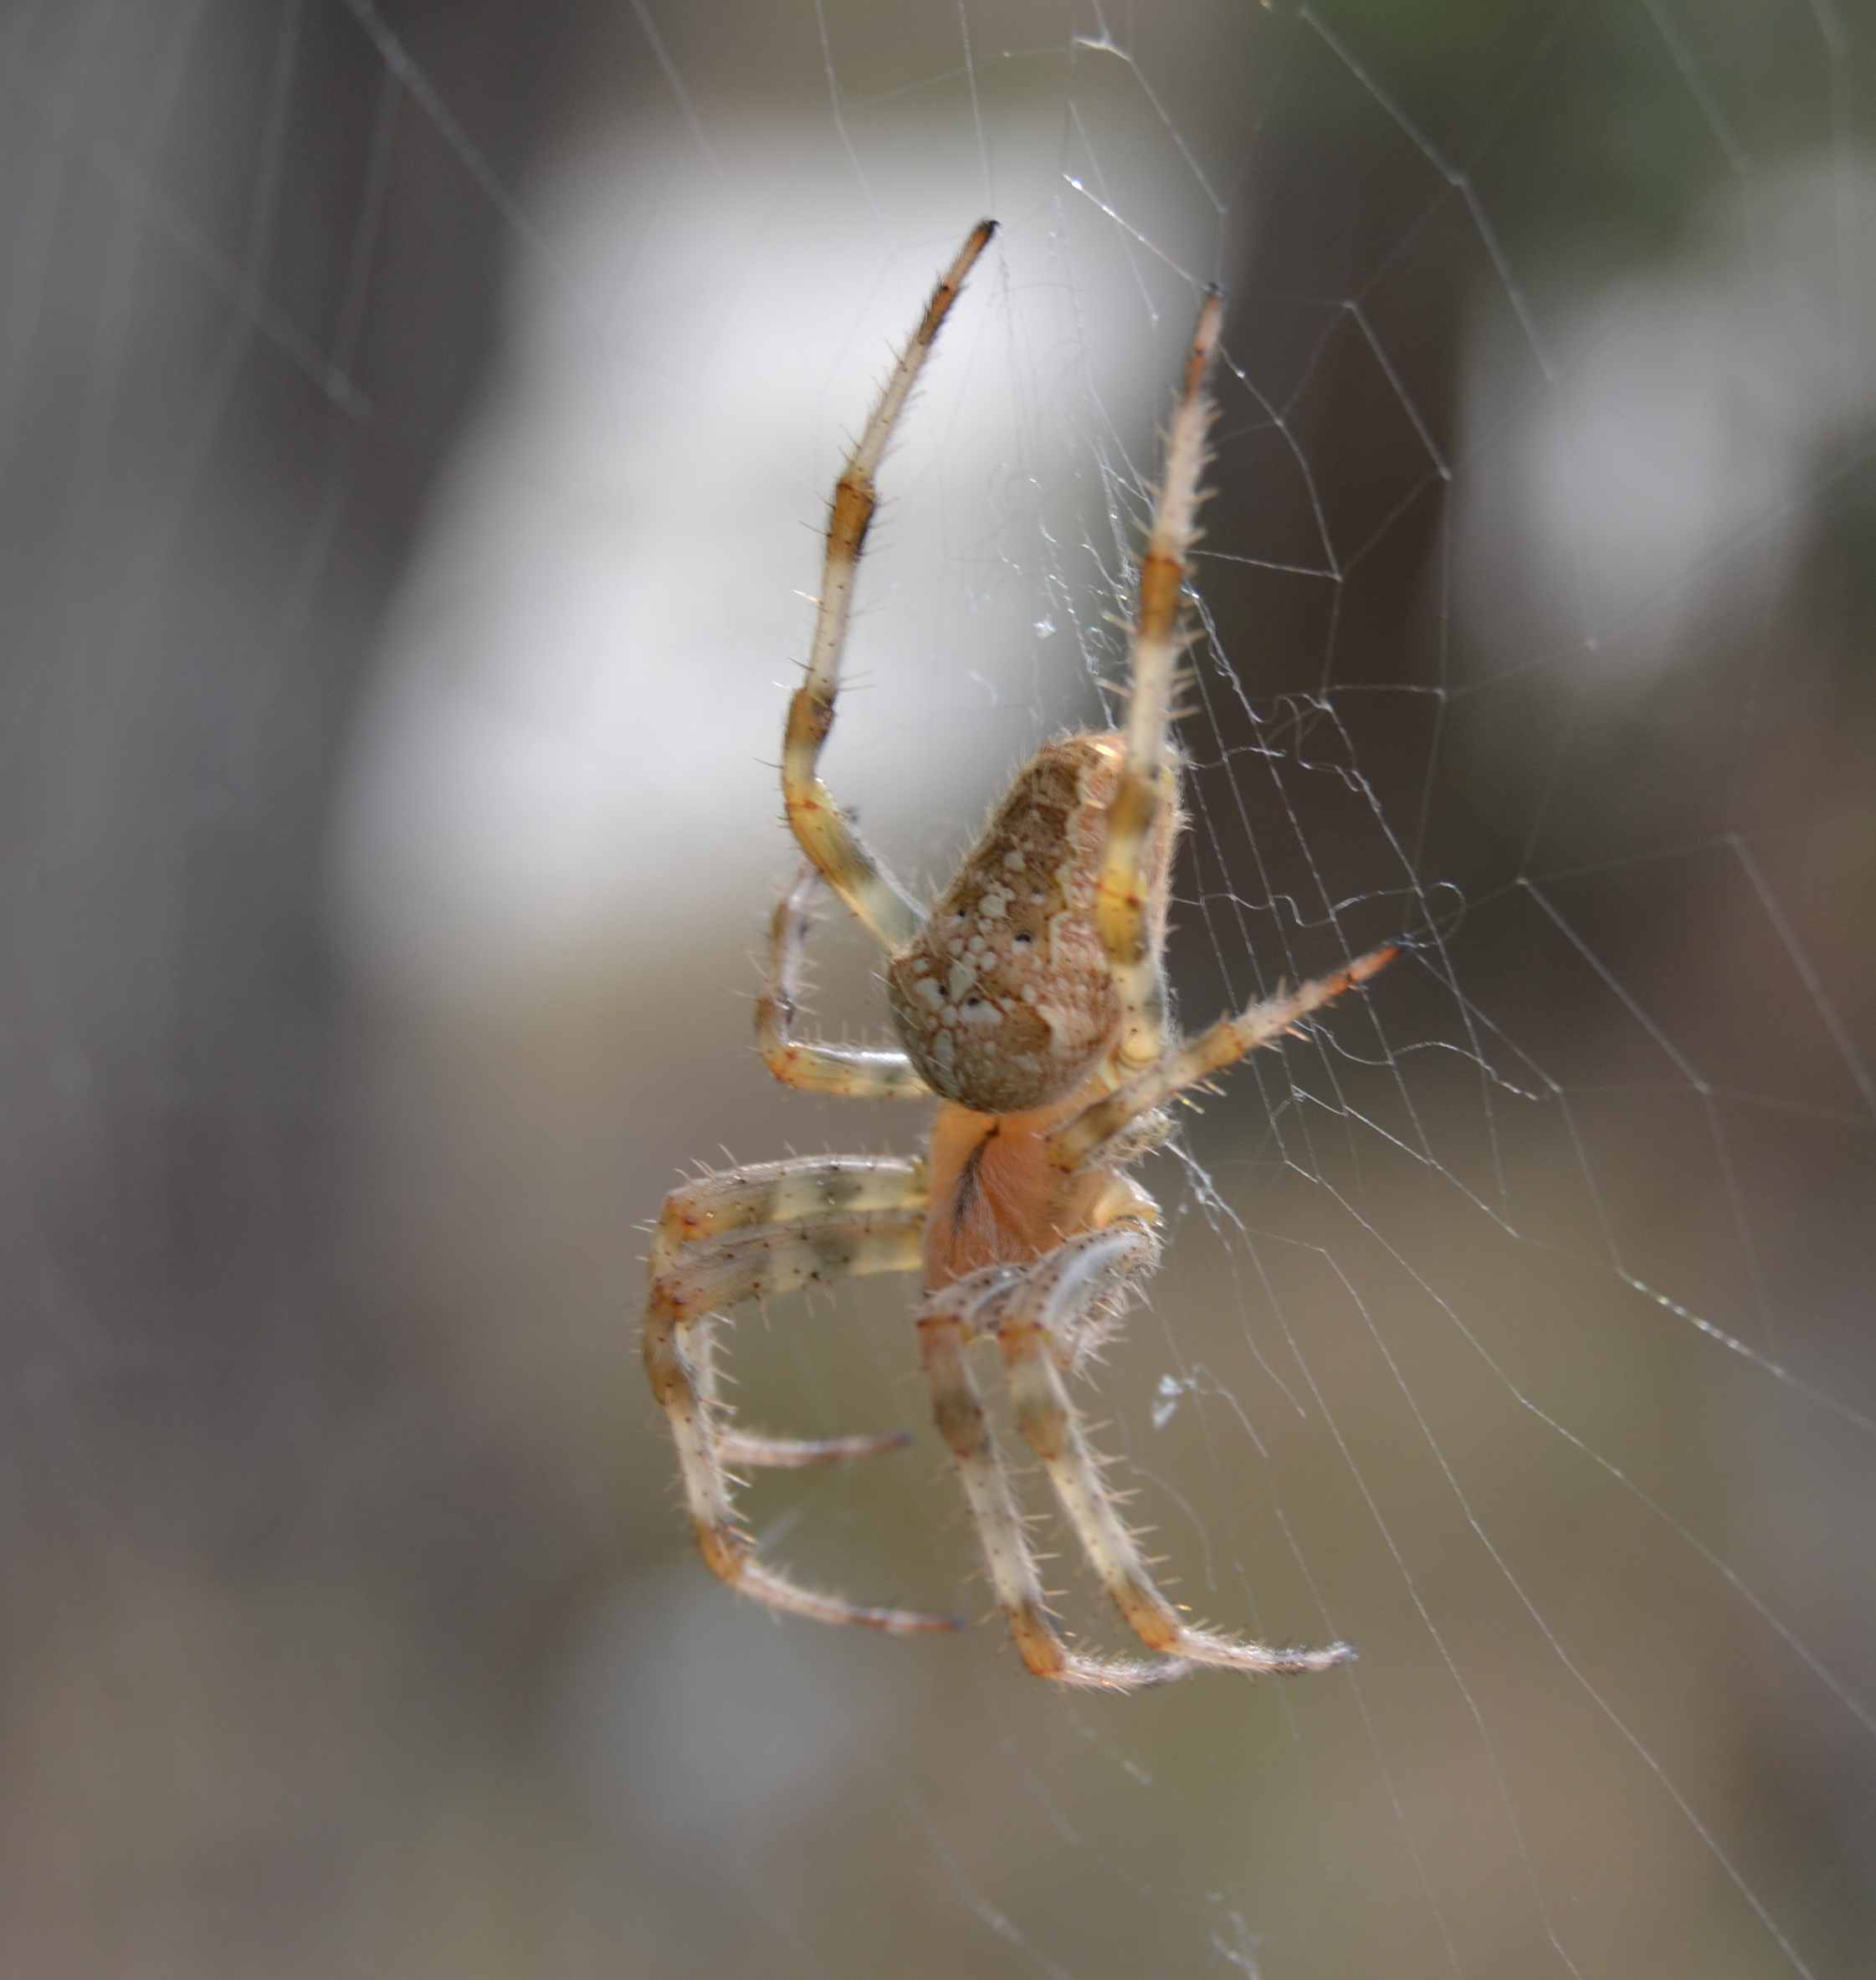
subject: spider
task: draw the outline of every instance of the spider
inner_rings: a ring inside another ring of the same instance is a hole
[[[925,1156],[795,1157],[735,1168],[679,1186],[665,1200],[654,1242],[643,1354],[652,1390],[670,1421],[690,1518],[705,1562],[730,1587],[781,1612],[900,1634],[957,1627],[950,1618],[858,1603],[805,1588],[761,1557],[732,1505],[730,1467],[798,1466],[864,1456],[901,1445],[902,1434],[793,1440],[736,1426],[719,1394],[714,1324],[738,1303],[844,1276],[920,1272],[915,1331],[937,1426],[955,1461],[997,1601],[1028,1671],[1058,1683],[1129,1691],[1213,1665],[1251,1674],[1325,1671],[1354,1655],[1349,1645],[1278,1649],[1192,1625],[1155,1585],[1105,1479],[1066,1383],[1161,1254],[1157,1205],[1125,1169],[1171,1131],[1165,1103],[1285,1034],[1394,958],[1390,944],[1179,1040],[1171,1031],[1162,959],[1173,849],[1181,819],[1178,762],[1169,741],[1180,614],[1211,415],[1203,383],[1221,330],[1222,299],[1213,290],[1202,306],[1167,436],[1164,476],[1140,571],[1126,730],[1050,741],[1023,766],[953,880],[927,912],[888,874],[817,773],[835,710],[856,569],[875,505],[875,471],[947,315],[995,228],[975,228],[937,285],[834,486],[811,659],[787,716],[782,779],[787,820],[807,862],[773,913],[756,1031],[768,1070],[792,1088],[850,1097],[938,1099]],[[1151,1657],[1098,1657],[1064,1642],[1048,1613],[1023,1518],[996,1449],[966,1355],[980,1341],[999,1350],[1018,1430],[1043,1466],[1087,1560]],[[887,951],[886,988],[900,1049],[841,1048],[797,1034],[803,960],[816,896],[829,889]]]

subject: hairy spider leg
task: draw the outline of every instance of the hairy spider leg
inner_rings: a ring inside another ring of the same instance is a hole
[[[986,219],[973,230],[935,287],[912,337],[896,362],[834,488],[827,531],[822,585],[807,675],[792,699],[785,735],[782,781],[789,824],[802,849],[852,912],[889,951],[901,948],[916,934],[922,918],[920,908],[865,844],[818,774],[818,760],[833,720],[856,572],[876,501],[875,475],[880,459],[946,316],[971,269],[995,233],[995,223]]]
[[[679,1262],[686,1248],[727,1232],[792,1224],[818,1215],[885,1208],[924,1208],[927,1201],[927,1165],[922,1158],[832,1155],[765,1162],[696,1179],[669,1193],[654,1239],[649,1271],[654,1280]],[[689,1347],[695,1383],[715,1431],[716,1456],[727,1467],[799,1468],[902,1449],[911,1440],[909,1432],[899,1431],[811,1439],[781,1437],[731,1424],[720,1399],[715,1358],[715,1316],[702,1316],[691,1322]]]
[[[1157,1262],[1158,1240],[1147,1227],[1130,1222],[1069,1239],[1027,1273],[1020,1287],[1002,1303],[992,1329],[1002,1349],[1019,1431],[1040,1459],[1083,1552],[1129,1627],[1151,1650],[1194,1665],[1208,1665],[1257,1674],[1299,1674],[1326,1670],[1354,1657],[1351,1646],[1337,1642],[1319,1649],[1274,1648],[1189,1625],[1154,1584],[1133,1536],[1120,1516],[1058,1365],[1060,1342],[1092,1304],[1123,1286]]]
[[[929,1097],[930,1090],[902,1049],[834,1046],[818,1041],[797,1039],[792,1026],[800,1013],[806,946],[812,926],[812,902],[823,882],[818,869],[810,863],[777,903],[771,921],[768,968],[756,1011],[756,1039],[766,1064],[777,1080],[798,1090],[850,1098],[892,1099]]]
[[[707,1565],[731,1588],[771,1607],[824,1623],[853,1624],[898,1634],[956,1629],[953,1618],[905,1609],[857,1604],[840,1597],[808,1589],[758,1559],[753,1541],[737,1520],[715,1420],[721,1406],[709,1392],[686,1350],[686,1336],[700,1323],[741,1302],[844,1277],[917,1270],[922,1259],[923,1208],[912,1206],[807,1216],[778,1225],[735,1229],[690,1246],[653,1281],[643,1336],[643,1358],[652,1391],[669,1419],[693,1528]]]
[[[1125,759],[1110,813],[1096,905],[1097,926],[1120,996],[1124,1018],[1111,1062],[1123,1080],[1151,1065],[1164,1053],[1169,1033],[1168,998],[1162,963],[1168,893],[1163,865],[1178,805],[1176,767],[1168,743],[1176,667],[1183,648],[1178,622],[1207,458],[1206,443],[1212,408],[1203,384],[1219,338],[1224,304],[1214,290],[1202,306],[1167,436],[1164,474],[1140,566],[1135,623],[1130,645],[1130,695],[1125,737]]]
[[[1069,1685],[1122,1691],[1157,1685],[1188,1675],[1197,1666],[1176,1659],[1146,1661],[1095,1658],[1072,1649],[1064,1642],[1048,1617],[1044,1594],[1023,1519],[998,1454],[964,1351],[980,1330],[979,1316],[1021,1281],[1020,1268],[987,1267],[926,1297],[917,1321],[921,1360],[930,1388],[937,1424],[954,1459],[981,1543],[993,1591],[1026,1668],[1034,1675]]]
[[[735,1231],[788,1224],[831,1213],[924,1207],[927,1197],[927,1164],[922,1157],[828,1155],[792,1157],[746,1165],[688,1181],[666,1195],[654,1239],[653,1276],[665,1270],[680,1248]]]
[[[1398,956],[1398,945],[1387,943],[1337,971],[1252,1004],[1241,1014],[1220,1018],[1194,1039],[1163,1054],[1157,1063],[1048,1131],[1053,1161],[1057,1167],[1069,1173],[1100,1163],[1135,1126],[1171,1097],[1236,1063],[1249,1053],[1279,1039],[1314,1012],[1371,978]]]

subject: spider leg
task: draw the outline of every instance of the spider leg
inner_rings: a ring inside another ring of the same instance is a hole
[[[889,950],[910,941],[923,920],[920,909],[865,845],[818,774],[818,758],[833,723],[856,570],[877,500],[874,477],[887,444],[946,315],[971,269],[993,234],[995,223],[985,220],[974,229],[936,286],[908,345],[899,357],[835,485],[827,533],[822,586],[807,676],[791,702],[785,736],[782,780],[788,822],[803,851],[850,910]]]
[[[809,1439],[777,1435],[733,1423],[729,1405],[721,1398],[716,1357],[720,1340],[716,1316],[700,1318],[694,1323],[687,1342],[695,1386],[715,1429],[718,1459],[726,1469],[802,1469],[822,1464],[843,1462],[904,1449],[911,1443],[910,1433],[902,1430]]]
[[[1019,1270],[992,1265],[929,1295],[920,1308],[918,1326],[921,1359],[930,1387],[936,1423],[953,1456],[981,1541],[991,1582],[1024,1665],[1034,1675],[1073,1686],[1125,1691],[1159,1685],[1187,1675],[1193,1666],[1178,1660],[1110,1660],[1087,1655],[1068,1648],[1053,1626],[1022,1516],[1000,1459],[964,1352],[977,1335],[979,1314],[1021,1283]]]
[[[688,1247],[654,1272],[643,1329],[643,1350],[648,1379],[672,1427],[688,1508],[705,1562],[730,1586],[770,1606],[824,1623],[855,1624],[897,1634],[953,1629],[951,1618],[899,1608],[867,1606],[804,1588],[757,1558],[753,1541],[736,1516],[725,1460],[736,1444],[719,1434],[713,1365],[700,1369],[688,1348],[697,1326],[741,1301],[840,1277],[915,1270],[922,1263],[923,1208],[914,1206],[809,1215],[774,1225],[741,1223]],[[744,1440],[744,1454],[772,1448],[782,1440]],[[751,1206],[748,1197],[729,1204],[731,1215]],[[740,1187],[741,1177],[718,1179]]]
[[[807,938],[812,926],[810,904],[823,880],[818,869],[810,863],[778,902],[771,921],[769,968],[756,1008],[756,1028],[759,1048],[771,1072],[785,1084],[800,1090],[848,1097],[880,1098],[929,1098],[930,1091],[902,1050],[840,1047],[795,1039],[792,1027],[800,1008]]]
[[[672,1192],[665,1200],[654,1239],[649,1270],[654,1280],[671,1268],[690,1246],[730,1231],[787,1224],[842,1211],[922,1208],[926,1201],[926,1166],[923,1159],[884,1157],[792,1157],[700,1178]],[[779,1437],[729,1424],[719,1397],[715,1357],[717,1331],[708,1317],[694,1321],[689,1342],[697,1387],[716,1431],[718,1456],[725,1465],[788,1468],[853,1459],[904,1448],[911,1439],[902,1431],[813,1439]]]
[[[1156,1064],[1053,1128],[1048,1135],[1053,1160],[1060,1170],[1073,1172],[1100,1162],[1134,1124],[1176,1094],[1226,1069],[1253,1050],[1279,1040],[1311,1013],[1379,972],[1399,954],[1397,945],[1386,944],[1356,959],[1341,969],[1252,1004],[1241,1014],[1220,1018],[1194,1039],[1163,1054]]]
[[[1223,1667],[1254,1674],[1292,1674],[1328,1670],[1354,1657],[1352,1648],[1339,1642],[1318,1649],[1274,1648],[1190,1626],[1153,1582],[1134,1538],[1118,1513],[1058,1365],[1053,1343],[1090,1303],[1151,1266],[1157,1256],[1158,1239],[1144,1226],[1126,1223],[1069,1239],[1028,1272],[1019,1289],[1002,1303],[993,1328],[1002,1348],[1019,1429],[1045,1467],[1060,1504],[1087,1557],[1128,1625],[1151,1649],[1190,1664]]]
[[[746,1165],[724,1172],[700,1177],[672,1191],[664,1200],[654,1235],[651,1264],[654,1278],[665,1270],[684,1247],[735,1231],[787,1224],[838,1212],[854,1213],[877,1209],[923,1208],[927,1200],[927,1165],[922,1157],[879,1156],[808,1156]]]
[[[923,1208],[927,1200],[926,1164],[922,1158],[859,1156],[794,1157],[699,1178],[673,1191],[665,1200],[654,1239],[649,1269],[654,1280],[679,1259],[687,1247],[732,1230],[787,1225],[842,1211]],[[716,1334],[712,1319],[700,1318],[692,1325],[691,1354],[698,1388],[716,1426],[719,1458],[727,1465],[790,1469],[889,1452],[910,1444],[910,1433],[898,1431],[817,1439],[779,1437],[728,1423],[719,1399],[715,1357]]]
[[[1140,571],[1137,613],[1130,647],[1131,690],[1125,735],[1125,762],[1109,816],[1107,839],[1097,893],[1096,921],[1123,1006],[1123,1023],[1113,1061],[1123,1080],[1154,1063],[1165,1049],[1168,1027],[1166,989],[1161,960],[1167,898],[1166,873],[1178,820],[1176,771],[1168,741],[1176,668],[1183,647],[1177,624],[1189,552],[1194,539],[1212,406],[1202,388],[1222,326],[1222,298],[1212,290],[1202,306],[1167,436],[1163,479]]]

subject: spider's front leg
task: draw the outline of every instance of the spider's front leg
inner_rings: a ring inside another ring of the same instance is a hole
[[[649,1385],[669,1421],[695,1534],[708,1566],[732,1588],[772,1607],[818,1620],[900,1633],[955,1629],[951,1618],[902,1609],[861,1605],[803,1588],[757,1558],[753,1541],[736,1516],[727,1466],[735,1462],[791,1466],[896,1448],[901,1436],[812,1440],[782,1439],[724,1429],[710,1342],[711,1324],[739,1302],[846,1276],[916,1270],[921,1262],[925,1165],[889,1158],[833,1157],[758,1165],[684,1187],[668,1198],[653,1247],[651,1288],[642,1346]]]
[[[702,1177],[673,1191],[665,1198],[654,1238],[648,1270],[654,1283],[684,1262],[689,1249],[735,1230],[780,1229],[843,1212],[923,1208],[927,1199],[926,1164],[922,1158],[829,1156],[793,1157]],[[717,1455],[725,1466],[792,1469],[881,1454],[905,1448],[911,1439],[905,1430],[809,1439],[769,1434],[731,1423],[729,1407],[720,1398],[715,1359],[717,1315],[698,1318],[690,1324],[688,1343],[696,1385],[715,1432]]]
[[[1064,1644],[1051,1622],[1027,1532],[966,1360],[966,1348],[982,1332],[989,1315],[1023,1284],[1022,1268],[991,1265],[926,1296],[917,1321],[921,1359],[930,1390],[937,1425],[954,1458],[984,1554],[991,1583],[1027,1670],[1038,1677],[1079,1687],[1125,1691],[1156,1685],[1187,1675],[1196,1666],[1176,1659],[1149,1662],[1101,1659],[1075,1651]]]
[[[1060,1504],[1091,1565],[1130,1628],[1151,1649],[1185,1665],[1229,1668],[1252,1674],[1293,1674],[1326,1670],[1353,1658],[1352,1648],[1339,1642],[1320,1648],[1274,1648],[1189,1625],[1154,1584],[1133,1536],[1121,1519],[1061,1372],[1059,1344],[1094,1302],[1124,1288],[1156,1262],[1159,1242],[1147,1226],[1130,1220],[1070,1239],[1028,1270],[1016,1290],[1000,1302],[992,1328],[1002,1349],[1020,1430],[1044,1466]]]

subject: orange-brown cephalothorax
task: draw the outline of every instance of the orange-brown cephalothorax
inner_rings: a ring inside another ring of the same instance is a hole
[[[935,1290],[987,1264],[1025,1264],[1043,1256],[1060,1243],[1064,1234],[1099,1224],[1102,1198],[1115,1193],[1116,1177],[1100,1167],[1066,1174],[1056,1165],[1046,1139],[1048,1130],[1074,1114],[1089,1097],[1079,1090],[1053,1105],[1026,1113],[990,1116],[950,1105],[941,1107],[932,1128],[929,1154],[929,1194],[925,1235],[925,1269],[927,1290]],[[1140,1195],[1122,1181],[1128,1209]]]

